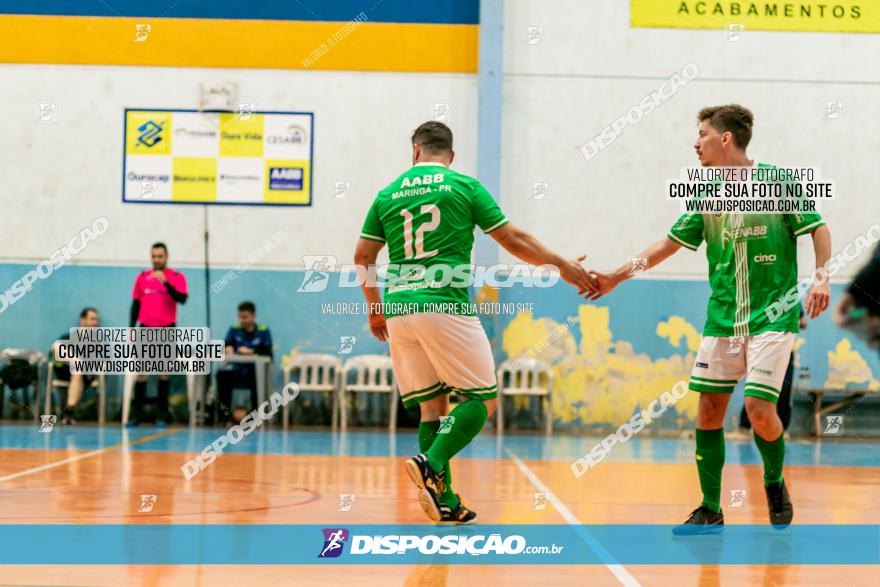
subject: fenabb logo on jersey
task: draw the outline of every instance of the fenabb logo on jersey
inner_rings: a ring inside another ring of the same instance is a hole
[[[469,555],[474,556],[494,554],[499,555],[538,554],[560,554],[565,546],[539,546],[527,547],[526,540],[522,535],[514,534],[505,537],[498,533],[467,535],[399,535],[395,534],[381,535],[351,535],[347,528],[327,528],[322,530],[323,544],[317,558],[338,558],[345,551],[345,545],[349,544],[349,555],[402,555],[411,554],[432,555]]]
[[[725,227],[722,228],[722,246],[726,246],[731,241],[735,241],[757,237],[766,237],[768,229],[766,225],[756,225],[758,226],[742,227],[737,227],[729,229]]]
[[[272,190],[298,191],[303,189],[303,168],[299,167],[269,167],[269,189]]]

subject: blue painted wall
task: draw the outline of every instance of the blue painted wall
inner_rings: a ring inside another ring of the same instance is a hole
[[[363,315],[336,315],[322,312],[322,305],[363,302],[359,288],[336,288],[332,278],[325,292],[297,293],[305,275],[304,271],[271,271],[250,269],[228,283],[219,293],[211,293],[211,322],[214,338],[223,338],[229,325],[236,321],[236,305],[247,298],[257,304],[258,322],[269,325],[274,336],[276,360],[296,347],[305,352],[337,353],[341,336],[357,336],[354,354],[388,353],[388,346],[372,338]],[[58,336],[77,323],[78,312],[87,305],[99,308],[104,326],[128,326],[131,288],[139,267],[64,266],[47,279],[36,282],[32,290],[0,314],[0,347],[27,347],[47,350]],[[676,314],[701,330],[709,291],[707,282],[693,281],[637,280],[626,283],[595,305],[610,308],[610,326],[614,339],[632,342],[634,352],[646,354],[652,359],[684,354],[685,348],[676,348],[656,334],[657,324]],[[576,316],[580,300],[567,285],[559,284],[550,288],[501,288],[500,303],[533,303],[536,318],[548,317],[561,324],[569,316]],[[802,335],[808,342],[801,350],[802,362],[811,366],[811,384],[820,387],[827,377],[828,351],[846,334],[834,326],[828,312],[812,323]],[[178,310],[179,326],[203,326],[205,322],[205,283],[203,270],[185,268],[190,294],[189,302]],[[847,430],[877,430],[880,424],[875,400],[867,400],[848,412]],[[4,290],[33,267],[20,264],[0,264],[0,287]],[[806,401],[802,398],[796,406],[792,432],[806,432],[811,426]],[[880,378],[880,363],[876,353],[855,341],[853,346],[869,364],[875,378]],[[490,340],[507,326],[513,316],[502,315],[498,321],[483,319]],[[737,413],[743,398],[739,389],[731,405],[731,415]],[[211,283],[219,279],[230,269],[220,267],[210,272]],[[112,395],[119,394],[119,377],[110,377],[109,390]],[[841,294],[842,286],[833,286],[832,294],[836,299]],[[497,344],[496,359],[506,358]],[[275,385],[281,382],[280,370],[276,370]],[[571,330],[578,340],[577,327]]]

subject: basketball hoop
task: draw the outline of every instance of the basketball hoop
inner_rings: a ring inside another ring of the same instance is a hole
[[[235,112],[239,110],[238,91],[238,84],[234,82],[228,82],[224,81],[220,82],[202,82],[200,85],[200,97],[198,110],[201,112],[206,111],[226,111]]]

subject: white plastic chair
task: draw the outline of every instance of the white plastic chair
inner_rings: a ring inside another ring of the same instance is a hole
[[[33,382],[34,394],[33,414],[36,421],[40,421],[39,407],[41,397],[40,368],[43,363],[47,362],[47,355],[43,352],[35,349],[5,348],[0,353],[0,363],[7,364],[13,359],[23,359],[33,366],[37,367],[37,379]],[[6,385],[0,382],[0,402],[3,402]]]
[[[52,397],[54,388],[58,387],[62,388],[69,389],[70,382],[66,380],[54,379],[54,365],[53,361],[49,361],[47,376],[47,382],[45,402],[45,414],[52,414]],[[98,421],[102,426],[105,422],[106,404],[106,396],[105,379],[103,374],[98,374],[91,385],[97,388],[99,406],[98,407]],[[69,360],[61,359],[55,359],[56,361],[68,363],[69,365]],[[62,398],[62,404],[65,403]]]
[[[553,425],[552,402],[552,391],[553,375],[551,367],[546,362],[534,359],[518,359],[514,361],[503,361],[497,371],[498,393],[497,420],[497,429],[499,433],[503,433],[503,397],[518,395],[537,396],[542,398],[542,409],[545,420],[545,434],[551,434]]]
[[[340,404],[340,386],[339,382],[342,370],[342,362],[336,355],[312,353],[304,353],[294,357],[283,369],[284,386],[294,379],[294,375],[298,375],[296,382],[301,391],[327,393],[331,394],[331,421],[333,430],[337,427]],[[283,429],[288,429],[290,404],[285,404],[282,411]]]
[[[396,380],[394,378],[392,361],[390,357],[382,355],[360,355],[347,360],[343,367],[340,408],[341,418],[341,427],[344,431],[347,426],[347,396],[349,392],[388,393],[390,397],[390,413],[389,430],[394,431],[396,427],[398,397]],[[353,383],[349,383],[349,377],[352,372],[355,376]]]

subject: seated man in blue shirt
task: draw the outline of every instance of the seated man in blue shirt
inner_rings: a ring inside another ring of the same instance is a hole
[[[267,326],[256,324],[255,305],[249,301],[245,301],[238,305],[238,322],[229,329],[225,339],[225,348],[227,356],[234,354],[246,355],[254,354],[272,357],[272,341],[271,334]],[[217,378],[218,399],[220,404],[220,421],[231,422],[233,409],[231,404],[233,389],[238,387],[251,389],[251,409],[257,408],[257,397],[256,380],[254,364],[240,363],[232,363],[229,368],[218,371]]]

